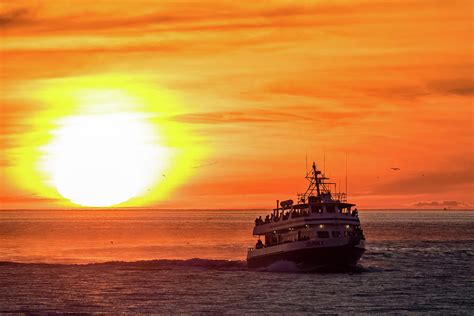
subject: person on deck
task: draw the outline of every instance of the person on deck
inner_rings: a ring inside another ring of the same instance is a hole
[[[356,207],[352,212],[351,216],[352,215],[354,217],[358,217],[358,211]]]

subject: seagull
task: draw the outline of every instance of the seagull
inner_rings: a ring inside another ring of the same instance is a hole
[[[393,167],[390,169],[397,171],[399,171],[401,169],[397,167]]]

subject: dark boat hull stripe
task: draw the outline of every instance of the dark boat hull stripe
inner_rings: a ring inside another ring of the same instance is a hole
[[[365,251],[365,249],[351,245],[345,245],[343,246],[311,248],[307,248],[286,252],[275,253],[252,257],[247,258],[248,267],[252,269],[268,267],[273,263],[280,261],[287,261],[294,262],[301,270],[310,270],[319,268],[323,266],[329,267],[344,266],[355,266]]]

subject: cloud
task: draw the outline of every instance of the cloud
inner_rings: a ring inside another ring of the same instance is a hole
[[[231,2],[217,2],[213,1],[197,3],[169,2],[159,6],[160,9],[156,10],[156,4],[152,1],[149,5],[128,3],[124,11],[110,6],[107,11],[94,1],[82,1],[73,6],[64,6],[55,11],[56,15],[48,16],[46,10],[36,10],[40,17],[30,20],[35,26],[35,31],[59,33],[68,32],[88,33],[92,30],[103,31],[150,28],[154,31],[187,31],[220,30],[225,31],[243,29],[275,28],[330,25],[335,26],[360,24],[362,19],[365,23],[377,23],[393,20],[397,21],[401,18],[391,14],[383,14],[392,10],[410,10],[424,13],[424,18],[439,19],[439,15],[428,15],[425,10],[435,5],[441,9],[446,8],[450,4],[432,0],[408,4],[403,1],[371,1],[350,3],[345,1],[326,3],[307,3],[289,4],[285,1],[280,2],[276,1],[271,5],[255,3],[242,5]],[[25,20],[27,9],[16,9],[6,16],[6,21],[14,21]]]
[[[402,77],[391,78],[391,82],[372,80],[369,74],[359,78],[359,74],[355,74],[349,82],[342,79],[327,81],[309,81],[298,79],[307,77],[302,73],[291,80],[279,81],[274,82],[266,86],[264,89],[267,93],[279,95],[299,96],[319,99],[334,96],[334,91],[330,88],[334,86],[342,88],[346,91],[355,90],[358,94],[387,100],[414,100],[418,98],[433,95],[447,95],[470,96],[474,94],[474,81],[472,77],[458,78],[449,78],[441,80],[427,80],[421,83],[417,82],[407,83],[406,78]],[[472,64],[465,64],[466,69],[472,69]],[[356,82],[353,82],[355,78],[360,79]],[[339,98],[345,95],[340,93]]]
[[[8,205],[17,204],[23,204],[25,205],[37,203],[51,203],[58,202],[58,199],[42,197],[33,195],[2,195],[4,196],[0,196],[0,208],[1,208]]]
[[[422,201],[410,204],[410,206],[421,207],[439,207],[443,208],[458,207],[462,208],[465,207],[470,207],[473,205],[467,202],[463,202],[452,200],[446,200],[444,201]]]
[[[472,161],[456,170],[442,170],[435,172],[423,174],[420,171],[420,174],[415,176],[406,176],[384,184],[377,184],[371,194],[392,195],[399,195],[403,194],[407,195],[424,194],[446,192],[462,187],[472,187],[474,183],[473,163]]]
[[[76,6],[72,9],[65,9],[60,15],[50,16],[39,10],[36,11],[42,18],[32,18],[30,10],[23,8],[15,9],[0,16],[0,26],[23,26],[29,24],[34,25],[36,33],[70,33],[85,34],[93,30],[101,32],[106,31],[128,32],[130,30],[146,30],[154,32],[189,32],[212,31],[226,31],[244,29],[294,27],[327,24],[335,25],[336,21],[326,19],[320,20],[312,19],[311,16],[339,15],[344,14],[343,5],[331,6],[323,5],[301,6],[288,6],[282,5],[275,7],[257,6],[239,7],[229,4],[213,4],[207,7],[189,4],[185,6],[174,4],[165,5],[159,10],[142,12],[138,14],[131,10],[124,12],[112,11],[106,14],[98,14],[93,9]],[[343,19],[340,23],[357,23],[356,19]]]
[[[30,10],[29,10],[25,8],[17,8],[19,9],[12,10],[8,12],[2,13],[0,15],[0,28],[3,27],[9,27],[19,25],[23,25],[30,17]]]
[[[172,119],[176,121],[197,124],[213,124],[236,123],[263,123],[291,121],[304,121],[309,119],[307,117],[282,112],[278,112],[263,110],[254,110],[250,111],[235,111],[213,112],[192,113],[175,116]]]
[[[363,113],[360,111],[330,111],[319,109],[318,107],[302,106],[291,107],[294,112],[298,112],[300,114],[294,114],[287,111],[278,111],[258,109],[249,109],[245,111],[227,111],[201,112],[184,114],[172,117],[172,120],[185,123],[196,124],[216,124],[239,123],[262,123],[285,122],[316,122],[320,123],[329,122],[332,124],[335,122],[350,122],[351,119],[367,116],[367,112]]]
[[[451,94],[463,96],[470,96],[474,94],[474,80],[472,76],[469,78],[458,78],[445,80],[441,80],[433,81],[428,84],[428,87],[434,91],[443,94]],[[470,68],[472,69],[472,65]]]
[[[92,30],[101,31],[121,30],[133,28],[145,28],[152,27],[154,31],[187,31],[220,30],[224,31],[240,29],[275,27],[293,27],[317,25],[358,23],[359,19],[355,18],[349,19],[348,15],[358,12],[364,13],[364,5],[334,4],[290,5],[276,3],[272,6],[252,5],[240,6],[230,3],[220,3],[213,2],[206,6],[202,4],[175,4],[171,3],[161,6],[160,10],[150,10],[137,13],[132,9],[126,11],[112,10],[106,14],[94,10],[91,4],[84,6],[77,5],[71,8],[63,8],[62,14],[51,16],[44,15],[40,9],[36,11],[44,16],[34,19],[29,16],[30,10],[23,8],[16,9],[4,14],[5,25],[13,26],[23,24],[27,21],[35,25],[36,31],[58,33],[75,31],[79,33],[86,33]],[[327,16],[346,16],[341,20],[337,21]],[[315,19],[316,15],[320,19]]]

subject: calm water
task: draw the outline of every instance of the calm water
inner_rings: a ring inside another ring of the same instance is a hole
[[[0,211],[0,312],[37,312],[186,313],[275,313],[286,314],[295,312],[304,314],[325,313],[463,314],[470,315],[474,313],[474,212],[442,211],[361,211],[360,215],[367,240],[367,250],[357,270],[344,273],[295,273],[290,266],[276,266],[266,272],[247,271],[245,262],[246,248],[256,243],[250,232],[256,215],[263,215],[263,211],[136,211],[97,211]]]

